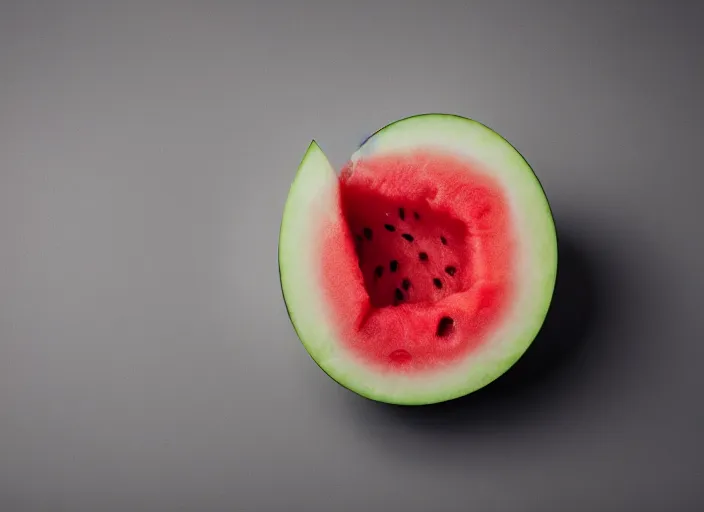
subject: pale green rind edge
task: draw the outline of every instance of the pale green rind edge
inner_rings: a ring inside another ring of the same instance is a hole
[[[504,334],[492,349],[471,355],[454,367],[434,376],[407,378],[403,376],[376,373],[345,351],[340,342],[335,339],[334,326],[327,324],[324,299],[310,288],[310,277],[315,270],[306,268],[315,255],[304,238],[313,231],[316,215],[332,214],[336,209],[337,175],[315,140],[311,143],[299,167],[284,208],[279,243],[279,267],[282,291],[289,316],[299,338],[312,358],[324,372],[344,387],[373,400],[406,405],[419,405],[445,401],[465,395],[483,387],[505,373],[525,352],[542,326],[552,298],[557,270],[557,239],[551,210],[539,180],[523,156],[499,134],[477,121],[451,114],[421,114],[396,121],[373,134],[352,157],[353,161],[361,156],[396,150],[408,143],[410,147],[436,137],[439,145],[455,150],[471,149],[469,157],[484,152],[484,163],[500,163],[499,175],[507,165],[524,183],[520,188],[506,182],[507,189],[517,194],[514,200],[519,212],[532,219],[529,228],[532,242],[522,244],[530,264],[540,259],[540,265],[530,267],[531,280],[524,288],[531,299],[516,314],[522,316],[514,333]],[[472,134],[476,146],[467,145],[462,139],[463,131]],[[493,153],[477,145],[480,139]],[[452,143],[453,136],[459,139]]]

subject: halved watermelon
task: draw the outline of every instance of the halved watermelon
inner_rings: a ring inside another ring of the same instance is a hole
[[[419,405],[449,400],[473,392],[500,376],[521,357],[540,329],[551,301],[557,271],[557,245],[553,218],[542,187],[527,162],[506,140],[479,122],[455,115],[427,114],[401,119],[379,130],[364,142],[338,175],[316,142],[310,144],[289,192],[282,219],[279,244],[279,265],[282,290],[290,319],[304,347],[319,367],[338,383],[369,399],[398,404]]]

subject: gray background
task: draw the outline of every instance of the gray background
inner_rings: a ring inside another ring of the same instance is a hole
[[[703,386],[702,158],[703,8],[696,2],[553,2],[543,1],[407,2],[45,1],[7,1],[0,8],[0,508],[4,511],[396,511],[671,511],[704,509]],[[282,206],[299,160],[314,136],[338,167],[366,134],[397,118],[426,111],[454,112],[477,118],[505,134],[535,167],[553,204],[560,234],[561,268],[554,308],[535,346],[508,376],[466,400],[420,411],[386,407],[361,399],[332,383],[308,358],[289,324],[277,281],[277,237]]]

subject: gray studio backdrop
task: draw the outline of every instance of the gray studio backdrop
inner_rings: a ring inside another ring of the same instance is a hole
[[[255,512],[679,511],[704,509],[702,445],[704,372],[702,222],[703,10],[699,2],[479,1],[452,2],[32,1],[4,1],[0,7],[0,509],[5,512],[220,511]],[[555,307],[536,346],[506,379],[458,404],[419,411],[385,407],[363,400],[335,385],[310,361],[289,325],[278,284],[277,239],[281,211],[295,168],[314,136],[339,167],[365,135],[400,117],[433,110],[476,117],[504,134],[533,164],[553,205],[560,234],[561,267]]]

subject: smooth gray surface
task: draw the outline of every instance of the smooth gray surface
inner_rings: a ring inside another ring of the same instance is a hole
[[[702,220],[703,10],[696,2],[287,2],[17,1],[0,6],[0,510],[7,511],[277,511],[312,512],[623,511],[704,510],[703,407],[704,371]],[[510,139],[535,167],[554,206],[561,238],[561,270],[555,307],[535,347],[507,378],[459,404],[420,411],[399,410],[370,403],[336,386],[311,362],[289,326],[277,279],[277,238],[281,211],[295,168],[313,136],[340,166],[363,136],[394,119],[425,111],[457,112],[486,122]]]

